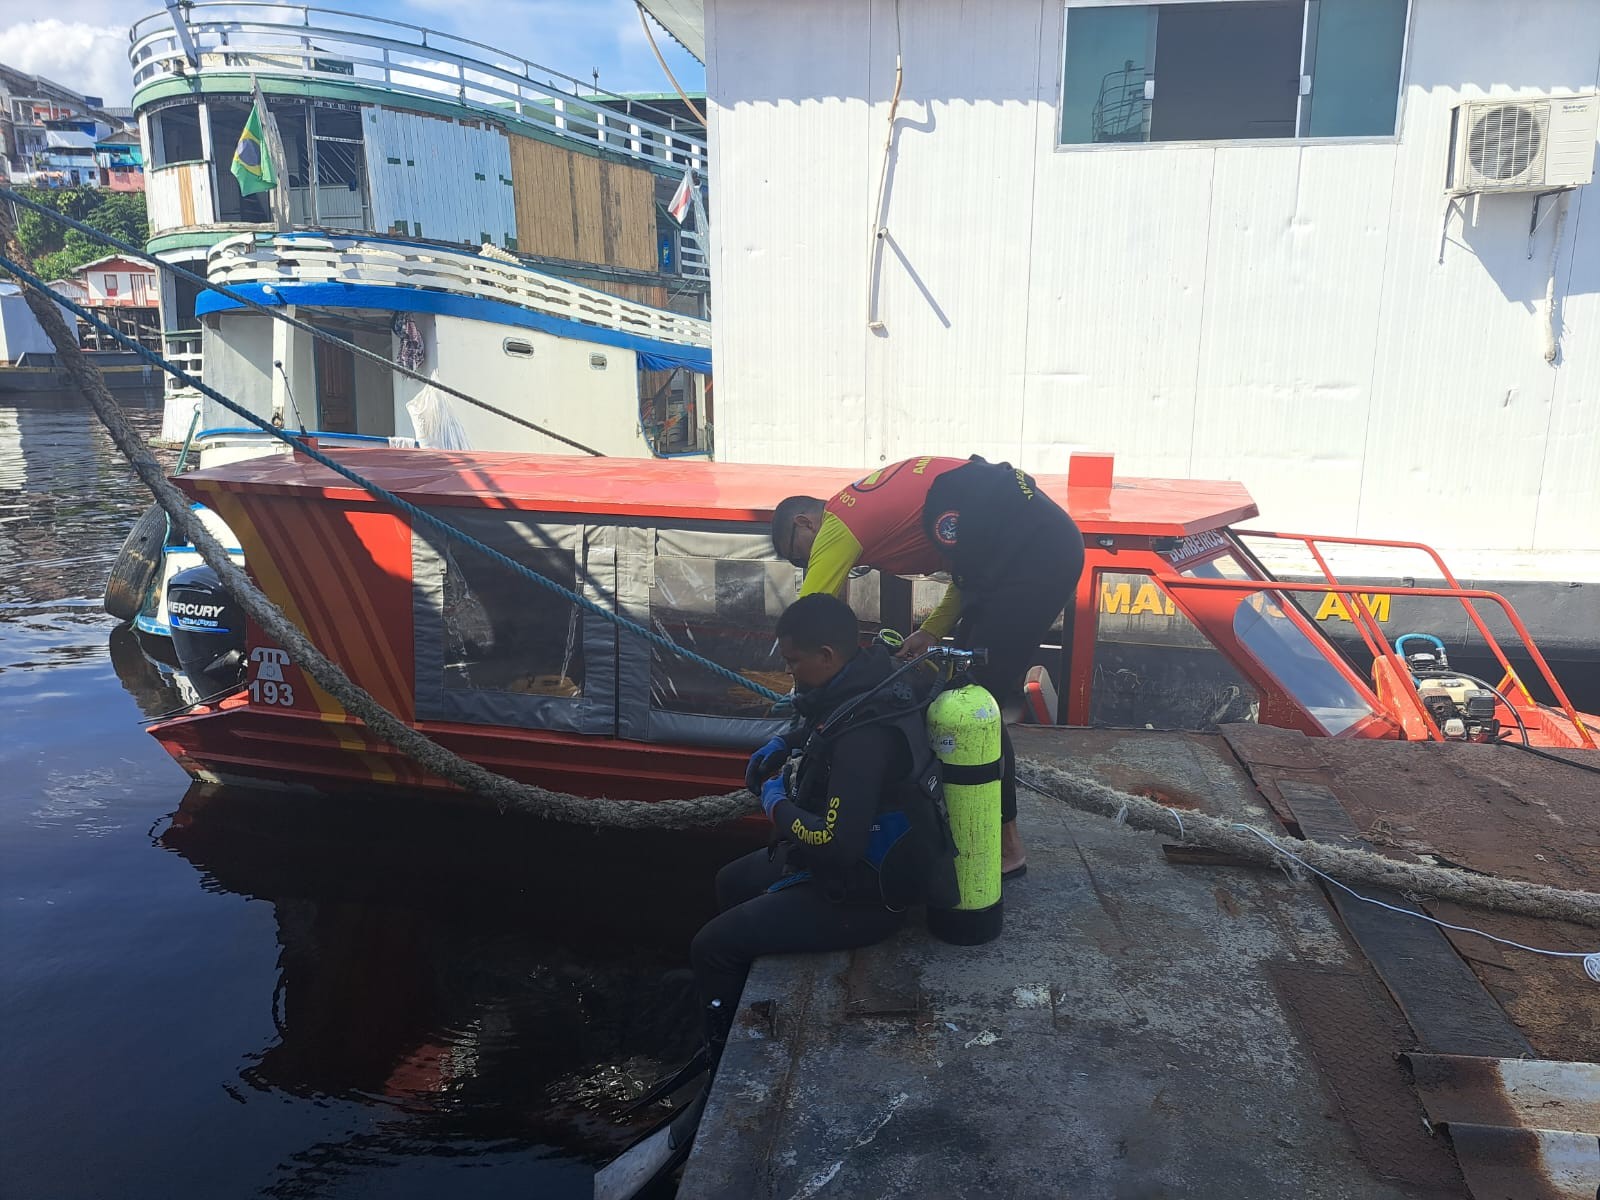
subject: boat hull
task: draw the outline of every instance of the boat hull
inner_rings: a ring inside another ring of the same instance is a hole
[[[461,788],[418,765],[348,716],[319,716],[251,704],[243,692],[152,726],[150,732],[190,775],[201,782],[304,788],[331,794],[382,791],[470,798]],[[745,755],[739,751],[645,743],[540,730],[522,730],[426,722],[416,727],[439,745],[498,774],[563,793],[650,802],[729,792],[742,785]]]

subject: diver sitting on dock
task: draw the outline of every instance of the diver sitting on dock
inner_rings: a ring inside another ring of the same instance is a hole
[[[719,913],[698,932],[690,956],[708,1020],[710,1057],[716,1061],[752,962],[762,955],[855,948],[879,942],[898,929],[908,904],[952,905],[957,900],[953,853],[940,802],[938,763],[929,746],[924,717],[932,689],[907,671],[891,681],[899,665],[881,642],[859,650],[856,617],[848,605],[830,595],[811,595],[797,600],[779,619],[776,629],[782,656],[795,682],[800,725],[786,736],[774,738],[752,756],[745,780],[774,825],[775,843],[729,863],[716,876]]]
[[[899,656],[912,659],[952,631],[959,648],[986,647],[989,659],[971,673],[1003,706],[1019,697],[1025,676],[1056,616],[1070,606],[1084,561],[1083,537],[1069,515],[1039,489],[1031,476],[1004,463],[925,456],[888,465],[851,484],[829,501],[794,495],[778,504],[771,523],[775,552],[806,571],[800,595],[837,594],[858,563],[896,576],[950,572],[953,582],[920,629],[907,638]],[[1002,876],[1014,879],[1026,870],[1026,852],[1016,827],[1015,754],[1008,734],[1002,731]]]

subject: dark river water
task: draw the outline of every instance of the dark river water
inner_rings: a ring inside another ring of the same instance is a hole
[[[124,535],[149,499],[84,406],[31,397],[0,412],[0,1081],[0,1194],[11,1200],[124,1197],[589,1197],[593,1170],[636,1134],[617,1117],[628,1094],[693,1051],[697,1024],[685,963],[689,937],[712,910],[711,874],[742,847],[724,840],[606,837],[445,806],[196,789],[143,728],[142,721],[182,704],[133,635],[99,610],[104,579]],[[158,405],[133,408],[142,432],[159,430]]]

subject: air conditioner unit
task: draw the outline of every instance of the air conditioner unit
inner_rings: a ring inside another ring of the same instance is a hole
[[[1479,100],[1459,105],[1453,110],[1451,148],[1447,187],[1453,195],[1488,192],[1544,192],[1587,184],[1593,179],[1600,98],[1592,94],[1511,100]]]

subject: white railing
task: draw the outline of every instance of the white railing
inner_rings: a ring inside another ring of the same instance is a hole
[[[423,245],[352,237],[329,237],[305,234],[273,235],[244,234],[220,242],[209,251],[207,266],[208,281],[219,285],[340,282],[400,286],[495,300],[556,317],[667,342],[698,346],[710,346],[710,325],[705,321],[630,301],[499,259]]]
[[[166,11],[140,19],[130,30],[134,90],[162,78],[190,79],[195,71],[249,71],[261,77],[320,78],[342,83],[367,82],[398,93],[448,101],[502,120],[512,118],[542,126],[561,137],[603,147],[659,168],[690,166],[705,172],[706,142],[684,130],[700,131],[700,126],[615,93],[594,90],[590,84],[478,42],[394,20],[309,6],[259,2],[185,4],[186,28],[179,31]],[[597,101],[602,99],[625,105],[622,113]],[[190,46],[199,62],[189,60]]]

